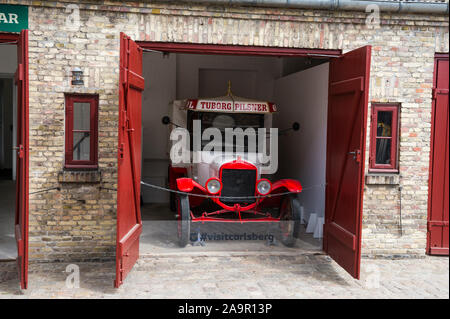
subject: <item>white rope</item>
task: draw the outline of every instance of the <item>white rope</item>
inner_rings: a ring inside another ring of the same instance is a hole
[[[157,185],[151,184],[141,181],[142,185],[163,191],[166,191],[182,195],[186,195],[198,197],[209,198],[216,198],[236,200],[237,199],[258,199],[260,198],[282,196],[290,194],[296,194],[299,192],[285,192],[273,194],[265,195],[252,196],[234,197],[229,197],[210,195],[198,194],[194,194],[186,192],[179,191],[164,187],[159,186]],[[315,188],[323,187],[327,184],[319,184],[317,185],[311,186],[304,188],[303,188],[301,192]]]

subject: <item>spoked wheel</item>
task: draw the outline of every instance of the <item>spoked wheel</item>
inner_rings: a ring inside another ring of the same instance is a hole
[[[291,195],[283,197],[280,207],[280,221],[279,223],[281,235],[281,240],[284,245],[290,247],[294,246],[300,230],[300,206],[297,198]]]
[[[190,223],[191,215],[190,217],[189,199],[187,195],[176,195],[177,213],[177,229],[178,239],[180,247],[185,247],[189,243],[190,229]]]

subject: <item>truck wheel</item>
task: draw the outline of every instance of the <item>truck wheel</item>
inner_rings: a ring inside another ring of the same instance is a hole
[[[177,229],[178,239],[180,247],[185,247],[189,243],[190,231],[190,221],[191,217],[190,214],[189,199],[187,195],[176,195],[177,213]]]
[[[177,210],[176,194],[174,192],[170,192],[169,199],[170,210],[173,212],[176,212]]]
[[[291,195],[283,197],[280,207],[280,221],[279,223],[281,236],[281,240],[284,245],[288,247],[292,247],[294,246],[300,230],[300,205],[297,198]]]

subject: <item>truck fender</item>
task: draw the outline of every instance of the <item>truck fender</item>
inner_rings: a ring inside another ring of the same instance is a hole
[[[300,193],[302,190],[302,186],[300,182],[296,180],[292,179],[282,179],[277,181],[272,185],[272,187],[271,194],[276,193],[290,191],[288,192]]]
[[[200,191],[200,193],[206,194],[206,189],[198,183],[192,179],[190,178],[178,178],[176,181],[178,190],[184,192],[189,192],[189,193],[194,191],[194,189]]]

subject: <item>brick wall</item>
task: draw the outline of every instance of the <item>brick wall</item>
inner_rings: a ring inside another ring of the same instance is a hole
[[[341,49],[345,52],[368,44],[372,45],[370,102],[401,102],[400,178],[396,177],[394,183],[390,179],[366,184],[364,193],[363,254],[372,256],[391,255],[407,256],[424,254],[426,242],[427,190],[431,112],[431,91],[433,76],[434,52],[448,52],[448,16],[381,14],[381,26],[373,28],[366,25],[366,13],[258,8],[227,8],[219,6],[186,6],[179,4],[162,4],[130,3],[125,7],[114,1],[104,1],[99,4],[80,4],[80,29],[74,30],[66,23],[71,10],[66,11],[68,2],[22,1],[29,4],[30,54],[30,192],[57,186],[62,190],[30,196],[30,260],[73,260],[114,257],[115,237],[116,195],[114,191],[117,177],[116,155],[117,139],[119,59],[119,33],[124,32],[136,40],[308,48]],[[64,160],[64,92],[83,92],[99,94],[99,177],[95,180],[79,181],[79,177],[61,176]],[[84,88],[77,88],[70,86],[70,71],[75,65],[83,69],[86,76]],[[399,186],[402,186],[401,198],[402,230],[400,234],[400,197]],[[12,4],[20,1],[5,1]]]

